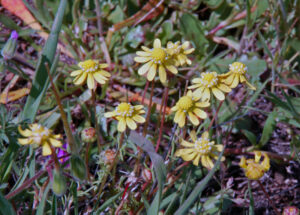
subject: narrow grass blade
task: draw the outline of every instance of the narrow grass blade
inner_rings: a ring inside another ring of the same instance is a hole
[[[0,214],[7,215],[14,215],[16,214],[12,206],[9,201],[6,200],[4,196],[0,193]]]
[[[217,161],[211,171],[207,174],[205,178],[200,181],[193,190],[189,196],[185,201],[175,213],[174,215],[182,215],[187,214],[188,209],[190,208],[199,197],[209,181],[212,177],[216,171],[220,164],[224,149],[223,150],[220,154]]]
[[[42,98],[47,89],[49,85],[47,70],[45,63],[48,63],[53,73],[55,70],[53,66],[55,64],[53,63],[58,42],[58,38],[61,27],[65,9],[67,4],[67,0],[61,0],[50,34],[46,42],[43,50],[38,62],[31,90],[26,102],[22,115],[22,119],[29,119],[30,123],[34,121],[36,114]]]
[[[48,183],[48,184],[43,193],[42,199],[41,200],[37,209],[36,215],[44,215],[44,211],[45,205],[47,201],[47,197],[49,192],[51,183]]]
[[[254,201],[251,188],[250,182],[248,179],[248,189],[250,202],[249,207],[249,215],[253,215],[255,214],[254,211]]]

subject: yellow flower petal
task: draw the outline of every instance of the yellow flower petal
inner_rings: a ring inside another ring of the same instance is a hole
[[[96,72],[92,74],[94,75],[93,76],[96,81],[101,84],[105,84],[107,82],[105,81],[103,76],[97,72]]]
[[[145,118],[139,115],[135,115],[133,118],[133,120],[134,120],[139,123],[144,123],[145,122]]]
[[[184,111],[183,113],[181,110],[180,110],[178,110],[175,115],[174,120],[175,123],[177,123],[181,120],[183,120],[181,119],[185,117]]]
[[[18,143],[22,145],[26,145],[31,144],[34,142],[28,138],[18,138]]]
[[[196,107],[209,107],[210,105],[210,103],[208,102],[197,102],[196,105]]]
[[[246,85],[247,83],[248,87],[250,87],[251,90],[255,90],[257,89],[246,80]]]
[[[199,153],[194,160],[193,163],[196,167],[197,166],[199,165],[200,156],[201,157]]]
[[[196,142],[197,138],[195,130],[193,130],[190,132],[190,136],[193,142]]]
[[[183,139],[180,143],[180,145],[188,147],[194,147],[194,143],[191,143],[184,140]],[[194,141],[194,140],[193,139],[193,141]]]
[[[149,62],[145,64],[139,68],[138,73],[139,75],[143,75],[148,72],[153,63],[151,60],[150,62]]]
[[[149,52],[151,53],[151,49],[149,49],[149,48],[145,46],[141,46],[141,47],[144,51]]]
[[[152,66],[150,68],[149,72],[147,74],[147,79],[150,81],[152,81],[154,78],[156,74],[156,72],[157,64],[152,64]]]
[[[193,153],[189,154],[181,154],[182,159],[186,161],[190,161],[194,159],[197,154],[198,153]]]
[[[166,78],[167,75],[165,69],[161,64],[159,67],[159,77],[161,82],[164,83],[166,82],[167,76]]]
[[[185,125],[186,115],[183,113],[180,118],[178,122],[179,127],[181,127],[181,128]]]
[[[196,89],[193,94],[194,94],[195,97],[200,97],[198,98],[202,97],[203,92],[205,88],[203,87],[199,87],[201,88]],[[194,87],[197,88],[197,87],[198,86]],[[191,89],[190,87],[189,89]]]
[[[202,133],[201,137],[205,139],[208,139],[209,137],[209,133],[206,131]]]
[[[212,161],[208,156],[205,155],[201,157],[201,161],[203,165],[204,166],[209,169],[212,169],[214,165]]]
[[[196,126],[199,125],[199,121],[197,117],[191,112],[188,112],[189,118],[192,123],[192,124]]]
[[[212,92],[217,99],[221,101],[223,101],[225,98],[225,96],[223,92],[217,88],[213,87],[215,88],[212,88]]]
[[[135,123],[133,119],[129,118],[126,118],[126,123],[131,130],[135,130],[137,128],[137,124]]]
[[[84,71],[80,70],[76,70],[72,72],[71,72],[70,76],[74,77],[75,76],[79,75]]]
[[[205,88],[202,95],[202,101],[210,100],[210,90],[207,88]]]
[[[104,70],[100,70],[96,72],[103,76],[108,78],[111,77],[111,74],[108,72]]]
[[[178,152],[182,155],[185,155],[190,154],[195,152],[195,149],[193,148],[185,148],[183,149],[179,149],[177,150],[181,152]]]
[[[178,105],[177,107],[176,105],[172,107],[171,110],[173,112],[178,110]]]
[[[151,53],[142,51],[138,51],[135,53],[139,56],[143,57],[147,57],[151,56]]]
[[[231,88],[224,84],[220,83],[217,87],[224,92],[228,93],[231,92]]]
[[[58,140],[53,138],[49,138],[49,140],[52,146],[57,147],[61,147],[62,145],[62,143]]]
[[[161,41],[159,39],[155,39],[154,42],[153,47],[156,48],[161,48]]]
[[[255,162],[258,163],[260,161],[262,153],[259,151],[255,151],[254,155],[255,153]]]
[[[147,62],[151,60],[151,57],[135,57],[134,60],[135,61],[139,63],[143,63]]]
[[[184,54],[188,55],[186,54],[190,54],[196,50],[193,48],[190,49],[186,50],[185,49]]]
[[[75,78],[74,81],[73,81],[75,85],[80,85],[85,81],[87,77],[87,73],[85,72],[83,72],[83,73]]]
[[[142,105],[135,105],[134,108],[136,110],[140,110],[144,108],[144,106]]]
[[[118,123],[117,131],[118,130],[120,132],[124,132],[126,128],[126,122],[124,118],[121,118]]]
[[[18,130],[21,135],[25,137],[30,137],[32,135],[32,131],[28,129],[22,130],[21,126],[18,126]]]
[[[104,69],[102,68],[106,68],[110,65],[106,64],[99,64],[99,68]]]
[[[216,145],[215,145],[212,147],[216,150],[214,151],[217,151],[221,152],[222,151],[224,146],[220,144]]]
[[[207,118],[207,113],[202,110],[198,108],[196,108],[192,111],[200,118],[203,119]]]
[[[232,88],[236,88],[239,83],[239,76],[237,73],[235,76],[234,74],[234,78],[232,82],[230,87]]]
[[[221,77],[225,76],[224,77],[225,78],[223,82],[227,85],[231,86],[232,83],[234,79],[235,75],[231,73],[227,76],[226,75],[229,73],[225,74],[219,75]]]
[[[171,73],[176,74],[178,73],[178,71],[176,67],[172,65],[166,65],[166,67]]]
[[[93,89],[95,88],[95,81],[92,74],[89,73],[87,78],[87,82],[88,88],[92,90]]]
[[[270,168],[270,161],[268,156],[265,152],[264,155],[264,159],[261,164],[262,168],[263,166],[264,171],[268,171]]]
[[[112,112],[108,112],[104,113],[104,117],[108,118],[113,117],[117,114],[113,111]]]
[[[50,145],[46,142],[42,145],[42,155],[45,156],[51,155],[52,153]]]

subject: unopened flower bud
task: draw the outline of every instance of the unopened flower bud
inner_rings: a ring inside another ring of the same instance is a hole
[[[110,164],[110,166],[113,162],[116,156],[116,151],[112,149],[108,149],[106,150],[101,152],[101,158],[105,164]]]
[[[52,190],[57,196],[61,196],[65,194],[67,187],[65,176],[59,171],[54,170],[53,173]]]
[[[79,155],[72,155],[70,159],[71,167],[71,171],[74,177],[79,180],[81,181],[85,179],[86,177],[86,166],[84,162]]]
[[[149,182],[152,180],[152,174],[150,170],[145,168],[145,169],[142,170],[142,177],[144,181]]]
[[[285,207],[283,211],[283,215],[299,215],[300,213],[299,214],[299,209],[297,207],[293,206],[289,206]]]
[[[96,130],[92,127],[88,127],[90,128],[86,128],[82,130],[81,134],[81,138],[83,142],[88,143],[92,143],[96,141]]]
[[[14,57],[17,45],[18,33],[15,31],[13,31],[10,36],[10,37],[5,44],[1,52],[2,57],[3,55],[4,60],[8,60]]]

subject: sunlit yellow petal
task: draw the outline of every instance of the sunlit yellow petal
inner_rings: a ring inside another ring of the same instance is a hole
[[[199,165],[199,161],[201,156],[200,155],[199,153],[194,159],[193,162],[194,165],[197,166]]]
[[[18,138],[18,143],[22,145],[26,145],[34,143],[33,142],[31,139],[27,138]]]
[[[51,155],[52,153],[50,145],[46,142],[42,145],[42,155],[45,156]]]
[[[104,113],[104,117],[108,118],[113,117],[117,114],[113,111],[112,112],[108,112]]]
[[[151,57],[135,57],[134,60],[135,61],[139,63],[143,63],[147,62],[151,60]]]
[[[188,112],[189,118],[193,125],[195,126],[199,125],[199,121],[197,117],[191,112]]]
[[[76,70],[72,72],[71,72],[70,76],[74,77],[75,76],[79,75],[84,71],[80,70]]]
[[[145,118],[139,115],[135,115],[133,118],[133,120],[134,120],[139,123],[144,123],[145,122]]]
[[[121,118],[118,123],[118,127],[117,128],[119,132],[124,132],[126,128],[126,122],[124,118]]]
[[[166,82],[167,77],[165,69],[161,64],[159,67],[159,77],[161,82],[164,83]]]
[[[193,153],[189,154],[181,154],[182,159],[186,161],[190,161],[194,159],[197,154],[198,153]]]
[[[210,90],[207,88],[205,88],[202,95],[202,99],[201,100],[203,101],[210,100]]]
[[[53,138],[49,138],[49,140],[52,146],[57,147],[61,147],[62,146],[62,142],[58,140]]]
[[[194,142],[198,139],[197,138],[195,130],[193,130],[190,132],[190,136],[193,142]]]
[[[236,88],[239,83],[239,76],[240,75],[236,74],[235,73],[234,78],[230,86],[232,88]]]
[[[87,73],[85,72],[81,73],[83,74],[77,76],[74,80],[75,81],[73,81],[75,85],[80,85],[85,81],[87,77]]]
[[[176,67],[172,65],[166,65],[166,67],[171,73],[176,74],[178,73],[178,71]]]
[[[222,91],[227,93],[231,92],[231,88],[226,85],[221,83],[221,85],[220,83],[217,87]]]
[[[216,150],[214,151],[217,151],[221,152],[222,151],[224,146],[220,144],[216,145],[215,145],[212,147]]]
[[[89,73],[87,79],[87,84],[89,89],[94,89],[95,87],[95,81],[92,74]]]
[[[179,127],[181,127],[182,128],[185,124],[186,116],[184,113],[179,116],[181,116],[178,122]]]
[[[103,79],[105,78],[100,74],[96,72],[92,74],[94,75],[93,76],[96,81],[101,84],[105,84],[107,82]]]
[[[159,39],[155,39],[154,42],[153,47],[156,48],[161,48],[161,41]]]
[[[142,51],[138,51],[135,53],[139,56],[143,57],[147,57],[151,56],[151,53]]]
[[[145,64],[139,68],[138,73],[139,75],[143,75],[148,72],[153,63],[151,60],[150,62],[149,62]]]
[[[147,74],[147,79],[150,81],[152,81],[154,78],[156,74],[157,64],[152,64],[152,66],[150,68],[149,72]]]
[[[192,111],[200,118],[203,119],[207,118],[207,113],[202,110],[198,108],[196,108]]]
[[[129,118],[126,118],[126,123],[131,130],[135,130],[137,128],[137,124],[135,123],[133,119]]]
[[[180,145],[188,147],[194,147],[194,143],[191,143],[184,140],[183,139],[180,143]]]
[[[21,135],[25,137],[30,137],[32,135],[32,131],[28,129],[26,129],[22,130],[21,126],[18,126],[18,130]]]
[[[212,92],[217,99],[221,101],[223,101],[225,98],[225,96],[223,92],[217,88],[212,88]]]

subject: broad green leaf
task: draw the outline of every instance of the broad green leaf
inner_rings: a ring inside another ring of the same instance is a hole
[[[14,215],[16,214],[12,206],[8,200],[6,200],[6,199],[0,192],[0,214],[7,215]]]
[[[166,176],[166,169],[163,158],[155,152],[155,150],[153,144],[148,140],[140,135],[136,132],[132,130],[129,137],[129,141],[130,140],[140,147],[146,152],[147,152],[152,162],[154,169],[157,181],[158,181],[158,191],[147,212],[148,215],[158,214],[160,206],[161,200],[162,191],[164,183]]]
[[[262,136],[259,142],[259,145],[260,147],[266,144],[270,138],[275,128],[276,124],[276,117],[278,113],[275,111],[273,111],[273,112],[269,114],[267,119],[264,125]]]
[[[187,212],[189,209],[199,197],[212,177],[218,168],[220,164],[224,149],[223,150],[220,154],[214,166],[210,172],[206,175],[204,179],[203,179],[199,182],[185,201],[175,213],[174,215],[182,215],[187,214]]]
[[[47,63],[51,69],[52,74],[55,72],[56,66],[58,62],[58,58],[54,63],[54,59],[58,41],[58,37],[61,27],[65,9],[66,8],[67,0],[61,0],[60,5],[58,10],[49,36],[46,42],[43,50],[38,62],[31,90],[26,102],[22,115],[22,119],[29,119],[30,123],[34,121],[36,114],[42,98],[48,87],[49,83],[47,69],[45,63]]]
[[[190,40],[193,41],[194,45],[196,46],[196,50],[198,53],[199,54],[204,54],[206,50],[208,43],[208,41],[205,36],[203,30],[203,28],[200,23],[200,20],[199,20],[192,15],[187,13],[185,13],[181,16],[180,21],[180,28],[182,31],[186,40]]]

